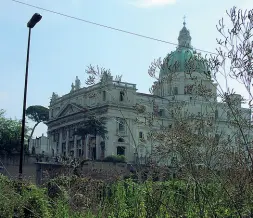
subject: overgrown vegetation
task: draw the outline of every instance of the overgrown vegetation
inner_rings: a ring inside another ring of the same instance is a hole
[[[75,176],[69,177],[59,177],[49,181],[43,188],[38,188],[30,184],[23,183],[21,191],[17,188],[18,183],[10,180],[3,176],[0,176],[0,217],[17,217],[41,217],[45,218],[52,217],[100,217],[123,218],[134,217],[138,218],[155,217],[186,217],[190,218],[197,217],[252,217],[253,213],[253,209],[252,202],[253,198],[252,185],[247,187],[243,192],[238,193],[239,189],[235,190],[233,185],[229,183],[223,188],[220,182],[213,179],[206,180],[202,182],[191,180],[175,179],[164,182],[153,182],[149,180],[142,183],[135,183],[131,179],[119,181],[112,184],[108,184],[102,181],[85,178],[80,178]]]

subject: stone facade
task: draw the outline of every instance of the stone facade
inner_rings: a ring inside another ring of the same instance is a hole
[[[49,145],[49,141],[47,137],[42,134],[42,136],[38,137],[34,138],[36,139],[31,139],[29,143],[29,152],[32,153],[33,153],[33,148],[34,146],[34,150],[35,154],[44,154],[50,156],[51,156],[51,149]]]
[[[175,103],[182,102],[182,108],[183,113],[190,113],[200,117],[207,115],[212,119],[219,120],[218,125],[218,131],[222,131],[229,136],[238,131],[235,127],[229,126],[230,116],[229,111],[225,103],[217,101],[217,85],[209,76],[209,72],[202,72],[208,69],[203,63],[201,59],[196,60],[194,64],[198,65],[191,74],[187,74],[186,62],[193,57],[195,57],[193,49],[191,46],[191,38],[188,30],[184,27],[180,32],[179,41],[179,47],[173,52],[165,58],[163,65],[167,65],[160,72],[159,80],[153,84],[154,91],[153,94],[146,94],[137,92],[136,84],[127,83],[120,80],[114,80],[111,75],[104,75],[97,84],[87,87],[81,88],[80,80],[76,77],[76,81],[72,84],[70,93],[59,97],[57,94],[53,93],[50,104],[50,119],[48,123],[48,137],[50,149],[53,155],[58,155],[73,156],[77,158],[81,158],[102,159],[107,156],[114,154],[125,155],[127,162],[135,162],[137,156],[144,158],[149,156],[152,152],[153,143],[148,136],[150,129],[149,122],[152,122],[152,128],[161,128],[161,126],[172,126],[175,119]],[[79,136],[74,135],[75,130],[79,127],[84,119],[92,113],[98,116],[102,116],[107,118],[107,126],[108,134],[105,140],[100,137],[89,136],[84,139]],[[232,104],[241,111],[246,120],[250,121],[251,117],[249,109],[241,108],[240,95],[231,95],[228,97],[236,103]],[[192,88],[194,86],[202,90],[201,92]],[[194,84],[192,79],[193,75],[195,77]],[[174,67],[167,67],[168,63]],[[139,110],[146,113],[138,113]],[[207,93],[203,96],[203,92]]]

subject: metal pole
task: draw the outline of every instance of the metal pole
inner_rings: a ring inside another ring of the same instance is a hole
[[[29,57],[30,48],[30,44],[31,28],[29,28],[28,40],[27,53],[26,65],[25,82],[24,90],[23,107],[22,121],[21,138],[20,158],[19,169],[19,178],[22,179],[23,169],[23,163],[24,149],[24,145],[25,129],[25,125],[26,107],[27,89],[28,75]]]

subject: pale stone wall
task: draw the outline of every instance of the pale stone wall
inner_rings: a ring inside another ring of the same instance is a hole
[[[49,141],[48,137],[47,137],[43,135],[40,137],[36,137],[35,139],[31,139],[29,143],[29,149],[30,153],[32,153],[32,149],[34,146],[35,150],[35,154],[44,154],[49,156],[53,155],[51,153],[50,144],[49,146]]]

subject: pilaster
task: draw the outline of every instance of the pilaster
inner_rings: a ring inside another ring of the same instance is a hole
[[[69,129],[67,129],[66,138],[66,155],[68,158],[69,154]]]
[[[62,155],[62,129],[60,129],[59,132],[59,148],[58,146],[59,149],[58,154],[61,155]]]
[[[96,159],[100,159],[101,150],[100,143],[100,137],[98,136],[96,136]]]
[[[78,157],[77,156],[77,135],[74,135],[74,158]]]
[[[87,135],[85,139],[84,150],[84,155],[85,159],[88,159],[89,157],[89,152],[88,148],[89,140],[89,135]]]

